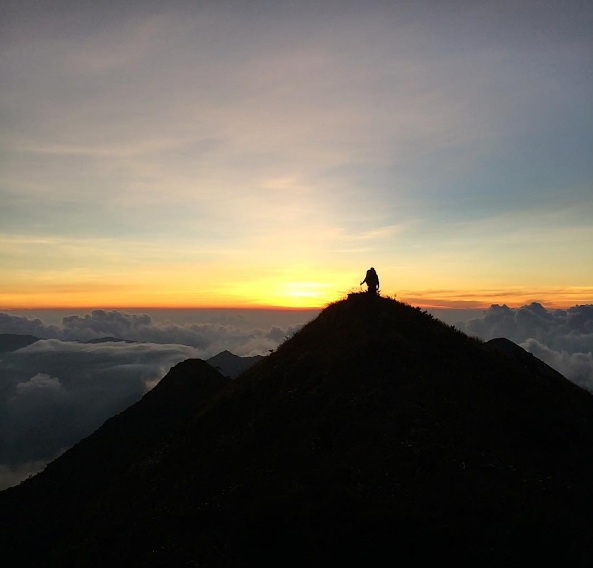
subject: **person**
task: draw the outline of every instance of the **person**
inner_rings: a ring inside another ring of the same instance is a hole
[[[377,294],[379,287],[379,279],[375,270],[372,266],[366,273],[365,279],[359,284],[364,285],[362,284],[366,283],[368,287],[368,294]]]

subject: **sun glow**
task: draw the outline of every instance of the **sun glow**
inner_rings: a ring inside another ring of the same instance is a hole
[[[296,265],[288,267],[241,266],[237,264],[213,265],[202,269],[190,266],[171,266],[164,263],[158,266],[136,267],[134,271],[113,268],[109,273],[86,271],[49,271],[35,281],[14,277],[6,279],[0,286],[0,309],[79,307],[113,308],[120,307],[221,307],[320,308],[344,296],[345,292],[357,277],[350,272],[332,272],[311,266]]]
[[[359,285],[367,266],[357,263],[358,270],[342,266],[333,270],[303,263],[283,266],[279,258],[268,264],[256,266],[238,262],[213,263],[205,267],[164,263],[147,267],[135,266],[131,272],[127,265],[102,272],[90,269],[64,270],[46,270],[34,280],[8,271],[0,285],[0,309],[99,308],[288,308],[293,309],[322,308],[330,303],[346,297],[348,293],[365,289]],[[462,288],[458,282],[442,280],[443,285],[429,289],[423,286],[428,276],[376,263],[381,281],[381,293],[423,308],[458,308],[481,309],[494,304],[506,304],[512,307],[538,302],[550,308],[592,303],[593,287],[554,287],[494,286],[486,288],[481,281],[471,288],[466,280]]]
[[[319,278],[314,280],[298,278],[298,273],[314,272],[304,270],[292,269],[290,274],[277,274],[255,279],[245,279],[242,283],[230,282],[219,291],[223,296],[241,304],[260,307],[301,308],[321,308],[340,297],[339,286],[335,283],[340,281],[339,275],[319,274]]]

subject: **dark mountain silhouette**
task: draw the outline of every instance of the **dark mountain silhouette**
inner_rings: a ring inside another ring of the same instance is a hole
[[[12,352],[32,344],[40,340],[40,338],[30,335],[26,335],[2,333],[0,336],[0,353]]]
[[[240,357],[226,350],[206,360],[209,364],[221,372],[223,375],[233,379],[237,377],[246,370],[264,357],[260,355]]]
[[[482,343],[416,309],[390,299],[356,294],[330,306],[279,348],[231,382],[201,360],[188,360],[174,367],[152,392],[49,465],[44,473],[0,494],[0,544],[6,556],[45,566],[249,566],[274,564],[300,566],[458,563],[475,566],[526,566],[545,561],[564,566],[589,565],[593,546],[593,456],[593,400],[589,394],[503,341]]]
[[[517,363],[521,365],[529,372],[538,376],[542,380],[554,381],[558,382],[562,382],[566,379],[557,371],[512,341],[506,338],[496,338],[489,340],[486,344],[487,347],[503,353]]]
[[[78,342],[88,344],[98,344],[110,342],[129,343],[127,344],[135,343],[139,342],[132,340],[128,340],[110,336],[106,336],[104,337],[97,338],[86,340],[82,340]]]

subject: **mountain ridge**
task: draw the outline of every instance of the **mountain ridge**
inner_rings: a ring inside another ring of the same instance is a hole
[[[542,370],[450,327],[418,309],[387,298],[353,295],[330,306],[272,353],[230,382],[209,368],[208,376],[221,387],[194,403],[195,407],[162,439],[137,459],[130,460],[100,495],[89,492],[76,517],[62,522],[59,539],[38,547],[38,556],[50,566],[95,566],[114,561],[146,566],[183,565],[234,566],[283,561],[291,565],[323,565],[330,561],[434,561],[446,559],[491,566],[546,559],[582,566],[589,559],[593,498],[590,487],[593,402],[589,394],[560,376],[542,379]],[[22,533],[10,523],[30,521],[36,507],[34,495],[48,495],[43,521],[53,518],[59,480],[43,474],[0,496],[0,542],[7,551],[37,530]],[[166,405],[157,391],[151,398],[158,413],[171,409],[193,398],[183,386],[202,379],[181,365],[174,375],[161,380],[163,391],[181,385]],[[66,487],[59,495],[68,502],[73,500]]]
[[[32,344],[42,339],[34,335],[6,333],[0,333],[0,354],[12,352]]]

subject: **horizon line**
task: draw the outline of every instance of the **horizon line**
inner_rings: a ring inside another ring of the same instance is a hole
[[[203,310],[268,311],[290,311],[295,312],[320,311],[335,303],[347,299],[345,297],[316,306],[251,305],[140,305],[58,305],[0,306],[0,312],[21,311],[60,311],[75,310],[79,311],[110,310],[122,311],[127,310]],[[565,309],[579,305],[588,305],[588,302],[580,303],[576,302],[557,304],[536,299],[522,302],[498,302],[494,301],[486,302],[440,300],[412,302],[413,298],[407,299],[394,297],[389,295],[383,295],[382,297],[411,305],[422,309],[431,310],[484,310],[496,305],[505,305],[511,309],[526,306],[537,302],[547,309]]]
[[[289,306],[260,306],[256,305],[247,306],[243,305],[237,306],[222,305],[218,306],[206,305],[208,306],[194,305],[181,306],[177,305],[158,305],[154,306],[146,305],[135,306],[131,305],[85,305],[29,306],[25,307],[13,306],[9,307],[5,306],[0,306],[0,311],[36,311],[53,310],[57,311],[70,310],[195,310],[250,310],[279,311],[309,311],[322,310],[330,304],[326,304],[318,307],[305,306],[307,307]]]

